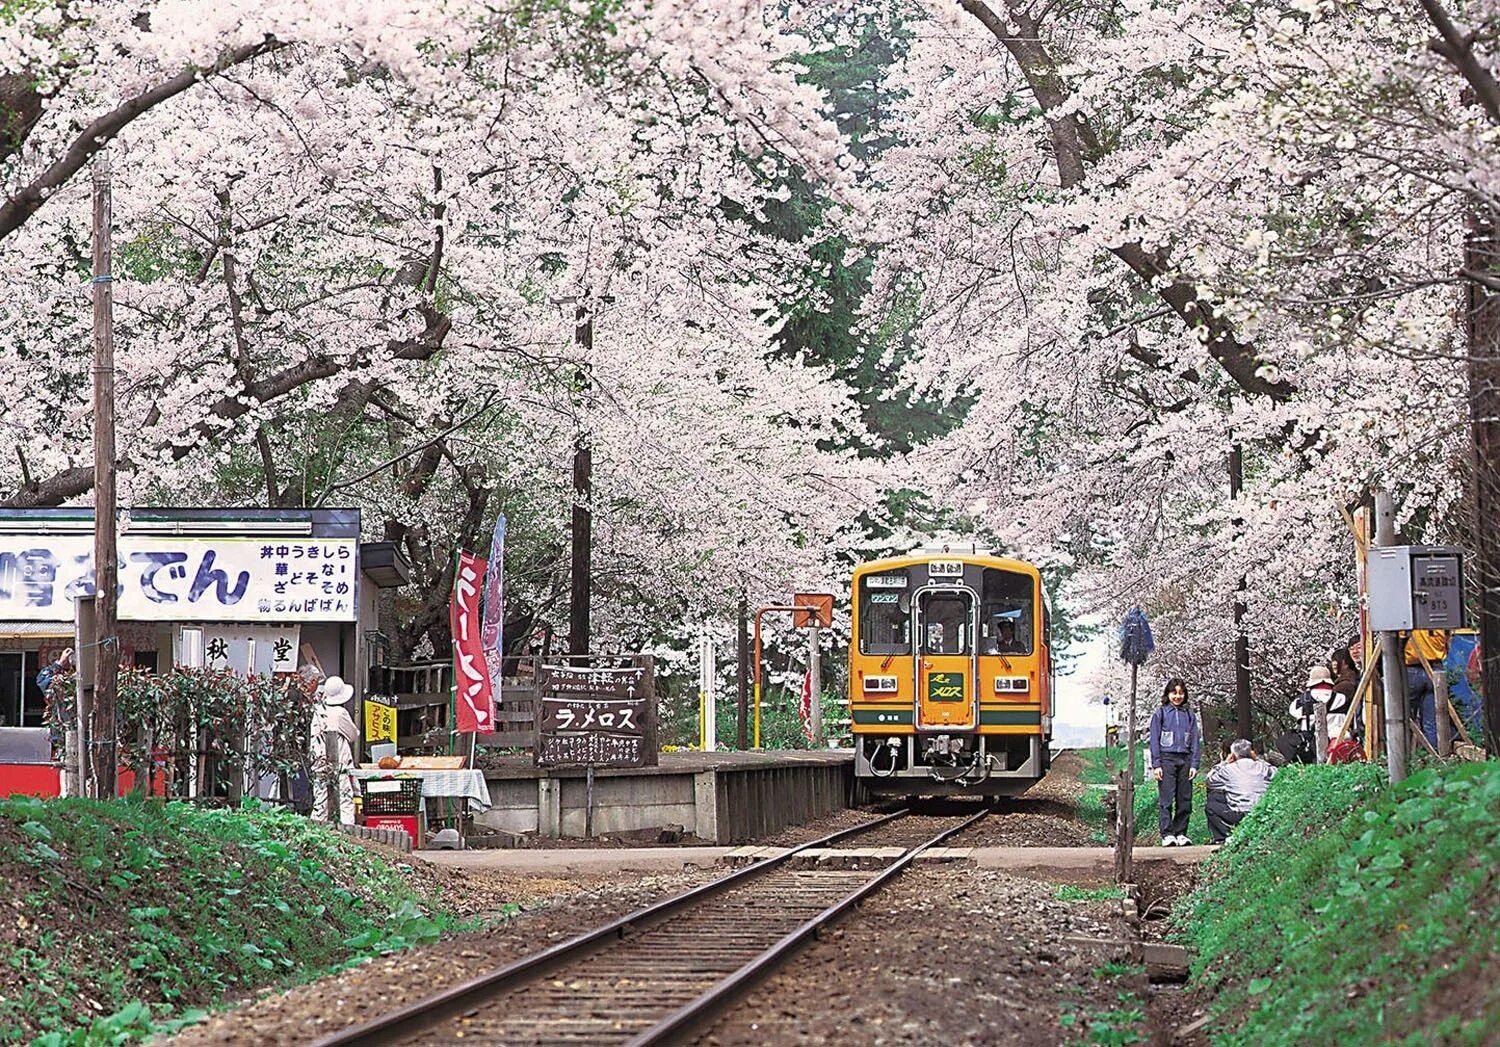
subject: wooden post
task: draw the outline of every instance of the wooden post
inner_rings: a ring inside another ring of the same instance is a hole
[[[1384,685],[1384,706],[1388,775],[1392,784],[1400,783],[1407,775],[1407,755],[1408,751],[1405,674],[1400,638],[1397,633],[1388,630],[1381,633],[1381,644]],[[1393,497],[1388,491],[1378,489],[1375,494],[1376,528],[1376,544],[1381,547],[1394,546],[1396,542]]]
[[[94,689],[89,756],[95,795],[104,799],[117,796],[117,688],[119,649],[117,630],[117,591],[115,447],[111,245],[112,207],[108,148],[99,151],[93,166],[93,366],[95,535],[94,546],[96,636],[100,647],[94,662]]]
[[[1118,883],[1133,883],[1133,847],[1136,830],[1134,807],[1134,779],[1137,727],[1138,665],[1131,664],[1131,692],[1128,715],[1128,735],[1126,749],[1126,763],[1117,792],[1119,796],[1119,837],[1117,841],[1116,870]]]
[[[1430,663],[1425,654],[1418,645],[1413,645],[1413,650],[1417,653],[1424,671],[1428,674],[1434,689],[1434,710],[1437,739],[1436,754],[1445,758],[1453,754],[1453,730],[1456,717],[1452,709],[1449,693],[1449,683],[1446,672]]]
[[[586,766],[585,825],[585,839],[593,839],[594,791],[594,784],[595,770],[594,765],[591,763]]]
[[[333,823],[341,823],[338,776],[338,745],[339,735],[337,731],[330,730],[323,733],[324,751],[328,778],[326,783],[328,814],[328,822]]]
[[[1328,710],[1327,703],[1315,700],[1315,718],[1316,734],[1315,738],[1316,750],[1316,763],[1325,765],[1328,761],[1329,740],[1328,725]]]

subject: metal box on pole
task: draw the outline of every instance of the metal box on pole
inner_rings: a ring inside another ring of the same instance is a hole
[[[1461,628],[1464,623],[1463,575],[1463,551],[1453,546],[1389,546],[1370,548],[1367,562],[1368,620],[1371,631],[1450,630]]]

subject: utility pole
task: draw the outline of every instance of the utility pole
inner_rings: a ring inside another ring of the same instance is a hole
[[[1405,779],[1407,771],[1407,751],[1409,734],[1403,653],[1397,632],[1386,630],[1380,634],[1382,676],[1384,684],[1385,737],[1389,780],[1393,785]],[[1374,495],[1376,526],[1376,547],[1396,546],[1393,498],[1389,491],[1378,489]]]
[[[1469,406],[1472,444],[1470,505],[1472,542],[1477,580],[1477,622],[1480,648],[1485,744],[1491,755],[1500,754],[1500,532],[1496,522],[1500,507],[1500,298],[1476,279],[1467,280]],[[1465,267],[1468,272],[1493,276],[1498,268],[1496,231],[1487,214],[1473,216],[1465,247]]]
[[[591,446],[586,428],[580,428],[575,444],[573,467],[573,496],[571,542],[571,583],[569,629],[569,650],[571,655],[579,656],[588,654],[590,637],[591,561]],[[593,319],[590,302],[586,297],[575,308],[575,342],[580,356],[579,378],[581,386],[587,382],[587,362],[591,353],[593,337]]]
[[[1236,710],[1238,738],[1252,739],[1252,716],[1250,662],[1250,649],[1243,622],[1247,609],[1245,599],[1247,580],[1243,573],[1239,579],[1233,606]],[[1232,443],[1229,459],[1230,496],[1232,501],[1237,501],[1243,489],[1243,459],[1241,446],[1237,441]],[[1233,522],[1236,539],[1243,533],[1243,518],[1237,514]]]
[[[93,262],[93,365],[95,537],[94,550],[96,634],[99,650],[94,662],[95,675],[90,752],[96,795],[101,798],[116,797],[117,741],[117,682],[119,651],[117,632],[117,514],[116,510],[114,354],[112,320],[111,228],[112,224],[111,175],[108,147],[101,149],[93,164],[92,258]]]

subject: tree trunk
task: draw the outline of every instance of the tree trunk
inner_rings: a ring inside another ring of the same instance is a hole
[[[1500,753],[1500,523],[1500,407],[1500,298],[1473,279],[1468,284],[1469,345],[1468,374],[1472,456],[1469,498],[1471,516],[1472,572],[1477,600],[1477,626],[1479,633],[1484,716],[1485,745],[1491,754]],[[1490,221],[1476,224],[1466,244],[1466,268],[1475,273],[1500,273],[1494,224]]]

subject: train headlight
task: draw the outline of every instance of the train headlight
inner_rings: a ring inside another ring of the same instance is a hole
[[[896,675],[871,675],[863,678],[863,692],[867,694],[896,694],[898,685]]]
[[[999,694],[1025,694],[1029,692],[1029,678],[1022,676],[996,676],[994,680],[994,693]]]

